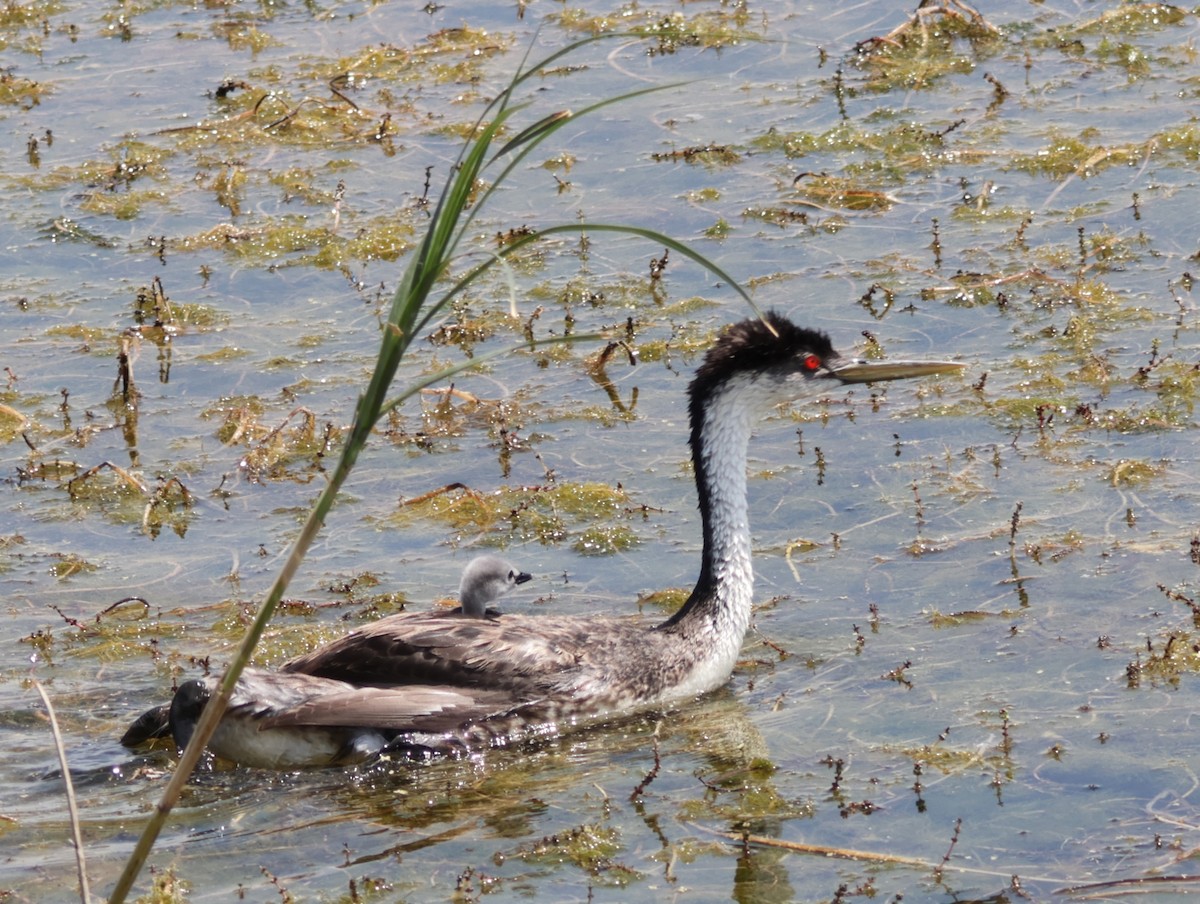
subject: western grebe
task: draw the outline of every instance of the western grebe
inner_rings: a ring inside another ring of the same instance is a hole
[[[406,755],[459,754],[557,733],[578,724],[648,707],[677,704],[723,685],[732,673],[751,617],[753,578],[746,486],[747,446],[756,418],[775,405],[840,384],[866,383],[956,372],[964,366],[953,362],[868,362],[839,358],[825,334],[797,326],[775,313],[729,326],[707,353],[689,387],[690,445],[704,538],[699,577],[687,601],[672,617],[657,625],[626,617],[529,615],[450,619],[432,613],[402,613],[362,626],[342,638],[284,664],[274,677],[311,676],[332,681],[326,701],[317,696],[261,722],[264,735],[278,727],[351,730],[356,739],[371,733],[370,747]],[[364,696],[355,707],[339,707],[340,695],[356,692]],[[244,705],[270,709],[270,700],[248,698]],[[325,765],[318,758],[291,765]],[[251,764],[252,753],[231,757]],[[236,718],[236,702],[224,719]]]

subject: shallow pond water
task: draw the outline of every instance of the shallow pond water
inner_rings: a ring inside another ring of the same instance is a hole
[[[1200,528],[1195,405],[1200,384],[1194,202],[1199,154],[1194,10],[1164,4],[1025,2],[912,9],[874,4],[712,3],[427,5],[335,3],[94,4],[19,3],[0,10],[2,158],[0,579],[9,628],[0,650],[0,894],[12,901],[78,901],[63,786],[35,678],[54,700],[77,791],[92,890],[106,896],[165,783],[169,753],[130,754],[116,743],[129,720],[207,664],[223,665],[316,494],[378,347],[378,326],[411,245],[470,125],[521,64],[592,33],[637,32],[579,48],[526,86],[521,124],[652,85],[674,85],[579,118],[542,147],[479,212],[477,258],[508,232],[579,219],[650,227],[692,244],[751,290],[757,304],[827,330],[843,352],[963,359],[966,376],[844,392],[775,413],[752,444],[750,489],[760,610],[730,687],[692,706],[466,762],[288,774],[218,769],[195,777],[141,879],[195,901],[628,900],[1063,900],[1126,894],[1167,901],[1192,888],[1198,819],[1194,751]],[[600,232],[546,241],[470,291],[402,367],[402,381],[506,345],[518,350],[405,405],[368,448],[259,652],[267,665],[398,606],[425,607],[452,594],[462,565],[481,548],[499,548],[537,578],[505,603],[516,611],[656,613],[655,593],[691,585],[701,542],[685,442],[684,389],[700,354],[719,326],[749,313],[729,287],[675,253],[652,279],[662,248]],[[522,348],[527,328],[536,337],[601,331],[628,344],[596,369],[600,343]],[[405,504],[456,482],[496,504],[475,509],[459,490]],[[122,393],[120,354],[125,353],[135,393]]]

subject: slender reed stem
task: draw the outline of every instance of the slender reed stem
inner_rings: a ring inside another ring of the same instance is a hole
[[[358,448],[348,443],[329,482],[318,497],[254,621],[245,634],[234,658],[224,675],[218,691],[205,707],[191,741],[181,755],[180,760],[152,816],[139,839],[109,899],[109,904],[122,904],[125,900],[190,776],[226,708],[235,685],[284,593],[324,523],[325,518],[358,456]]]
[[[170,781],[128,860],[109,900],[109,904],[124,902],[202,753],[226,708],[234,688],[286,589],[320,530],[370,431],[368,425],[360,442],[347,441],[337,466],[324,490],[319,495],[254,621],[244,635],[234,658],[223,677],[218,691],[205,707],[188,747],[183,751]],[[413,383],[398,398],[383,402],[384,384],[378,396],[363,395],[364,401],[372,398],[373,404],[359,403],[358,417],[369,416],[368,424],[373,425],[380,415],[428,386],[512,351],[508,348],[482,355]],[[600,338],[592,334],[564,340],[560,338],[535,342],[534,346],[567,341],[577,341]],[[358,421],[349,433],[352,439],[357,433]]]
[[[520,131],[489,159],[489,150],[512,115],[524,107],[510,105],[514,90],[538,71],[581,46],[616,34],[581,39],[527,68],[524,63],[505,89],[488,105],[458,157],[435,206],[422,241],[412,255],[397,288],[382,335],[372,377],[358,402],[337,466],[318,497],[258,613],[204,711],[157,806],[129,858],[108,903],[123,904],[193,770],[227,706],[235,686],[289,584],[318,533],[380,417],[423,388],[510,350],[480,356],[411,384],[397,398],[386,398],[408,346],[461,291],[496,263],[538,237],[518,240],[474,267],[440,296],[434,294],[436,284],[445,276],[474,217],[495,190],[535,147],[573,118],[569,112],[555,112]],[[652,230],[608,224],[576,224],[544,228],[539,236],[565,232],[610,231],[643,237],[679,252],[712,271],[749,302],[747,292],[710,261],[679,242]],[[470,202],[481,171],[502,156],[509,159],[480,199]],[[589,105],[584,114],[628,98],[663,89],[659,85]],[[558,337],[544,342],[560,342],[599,337]]]
[[[65,749],[52,703],[40,682],[34,679],[33,683],[47,709],[51,730],[62,772],[76,858],[81,900],[84,904],[91,904],[91,900],[86,871],[86,864],[79,816]]]

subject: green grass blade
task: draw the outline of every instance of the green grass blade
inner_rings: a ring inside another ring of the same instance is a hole
[[[624,94],[592,104],[577,112],[563,111],[545,119],[538,124],[541,128],[532,127],[505,145],[489,162],[489,166],[506,153],[510,152],[522,143],[517,140],[522,138],[525,145],[517,156],[510,160],[481,199],[479,206],[483,206],[488,198],[504,181],[511,172],[544,140],[556,132],[569,121],[577,119],[617,102],[678,87],[684,83],[674,83],[666,85],[653,86]]]
[[[602,340],[605,336],[599,333],[591,333],[566,336],[557,336],[523,342],[517,345],[512,345],[486,352],[454,365],[445,368],[409,384],[401,394],[389,400],[384,406],[380,414],[381,418],[421,391],[462,373],[476,368],[495,359],[509,356],[519,351],[551,345]]]
[[[573,113],[569,111],[559,111],[548,116],[528,127],[506,143],[489,161],[488,165],[514,148],[522,144],[531,143],[535,146],[552,133],[566,120],[572,118]]]
[[[424,237],[404,270],[384,325],[375,365],[367,386],[357,401],[349,433],[333,472],[313,505],[276,578],[208,705],[159,802],[130,856],[110,898],[110,904],[123,904],[225,709],[235,685],[288,586],[325,521],[378,420],[421,389],[512,351],[500,349],[415,381],[396,398],[386,398],[410,343],[463,289],[497,263],[538,238],[554,234],[609,231],[644,237],[701,264],[727,283],[755,308],[748,294],[730,276],[698,252],[654,230],[610,224],[573,224],[548,227],[493,254],[439,296],[433,297],[434,287],[446,272],[478,211],[510,173],[540,144],[570,120],[614,103],[673,86],[653,86],[597,103],[574,115],[555,113],[520,131],[490,158],[488,152],[512,116],[525,107],[511,102],[516,89],[538,72],[588,44],[629,34],[607,34],[587,37],[565,46],[527,68],[528,53],[508,85],[484,110],[471,137],[464,144],[438,198]],[[491,185],[469,206],[480,173],[499,157],[514,153]],[[531,346],[594,338],[579,336],[540,340]]]
[[[585,234],[589,232],[609,232],[637,236],[663,246],[695,262],[724,282],[746,302],[756,316],[762,317],[762,313],[750,295],[740,283],[713,261],[683,242],[655,230],[624,224],[592,223],[574,223],[549,226],[532,235],[522,236],[478,264],[452,286],[441,298],[440,307],[446,305],[484,273],[513,253],[550,235],[559,234]],[[431,318],[427,318],[421,322],[427,326]]]

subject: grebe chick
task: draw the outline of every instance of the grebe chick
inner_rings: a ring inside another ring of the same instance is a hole
[[[438,721],[453,728],[431,727],[427,718],[387,720],[385,750],[453,755],[560,733],[567,728],[650,707],[678,704],[723,685],[733,672],[751,616],[753,579],[746,487],[747,447],[756,415],[804,394],[819,397],[840,384],[865,383],[960,371],[963,365],[951,362],[869,362],[841,359],[824,334],[799,327],[773,313],[728,327],[708,352],[689,387],[690,446],[704,541],[696,586],[678,612],[657,626],[621,617],[511,614],[497,619],[448,619],[433,613],[400,613],[366,625],[321,648],[283,664],[282,673],[319,676],[363,688],[384,688],[417,697],[438,690]],[[366,706],[334,716],[343,728],[378,730],[384,723]],[[306,724],[304,714],[289,718],[289,728]]]
[[[495,617],[500,614],[497,610],[487,608],[489,603],[508,593],[515,587],[532,579],[532,574],[521,571],[496,555],[482,555],[471,560],[464,570],[460,583],[459,594],[461,615],[473,618]]]

